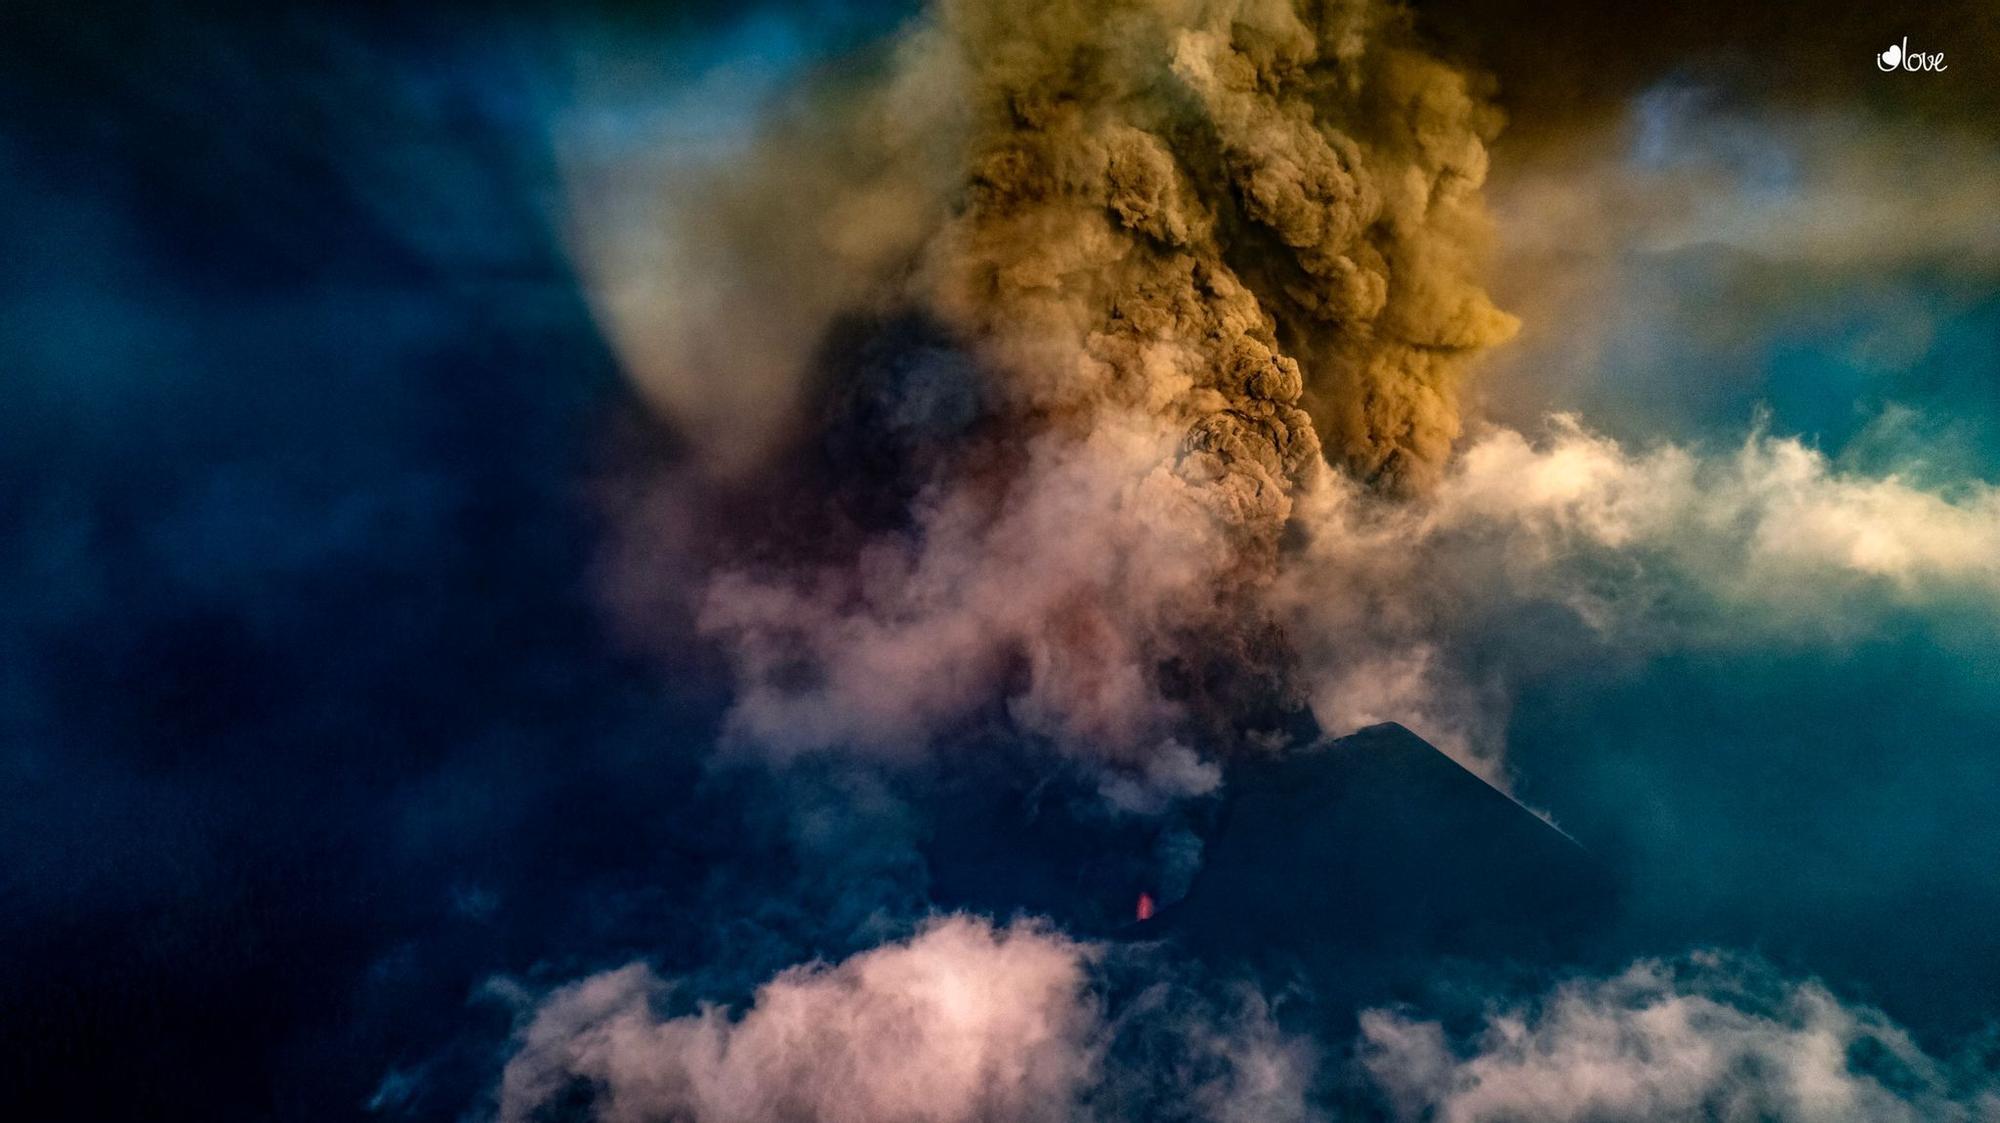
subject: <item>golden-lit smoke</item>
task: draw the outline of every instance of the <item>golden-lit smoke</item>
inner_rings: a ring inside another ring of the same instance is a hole
[[[1417,486],[1433,475],[1459,430],[1459,392],[1468,357],[1514,330],[1475,279],[1490,234],[1479,193],[1499,118],[1475,78],[1418,50],[1406,12],[1379,0],[1087,0],[938,0],[880,68],[824,75],[795,101],[782,103],[749,151],[727,150],[710,167],[685,143],[664,163],[637,162],[622,148],[602,167],[575,175],[578,243],[614,339],[654,400],[686,423],[706,453],[732,467],[794,399],[827,323],[842,314],[911,303],[946,319],[980,347],[1013,409],[1071,415],[1095,407],[1135,408],[1181,425],[1193,476],[1220,473],[1219,504],[1255,514],[1282,512],[1286,481],[1311,468],[1323,443],[1334,462],[1364,477]],[[613,216],[640,173],[657,180],[651,217]]]
[[[1168,418],[1182,430],[1180,473],[1230,522],[1275,526],[1288,514],[1291,485],[1319,465],[1322,444],[1335,463],[1367,478],[1419,486],[1433,477],[1460,428],[1458,390],[1468,357],[1512,332],[1473,278],[1488,233],[1478,193],[1498,119],[1465,74],[1413,50],[1399,12],[1378,3],[943,3],[922,42],[941,56],[969,115],[958,209],[925,249],[916,294],[983,346],[1015,407],[1062,416],[1105,407]]]
[[[770,411],[731,408],[729,387],[770,386],[773,365],[793,364],[799,388],[825,377],[819,340],[844,320],[912,314],[935,326],[976,373],[977,418],[938,438],[902,527],[877,534],[848,557],[809,563],[725,558],[700,600],[699,625],[726,649],[739,680],[733,734],[787,752],[836,745],[911,746],[999,699],[1009,719],[1072,749],[1127,763],[1160,788],[1205,791],[1216,777],[1187,747],[1190,737],[1254,735],[1252,711],[1296,706],[1283,628],[1256,600],[1279,569],[1296,497],[1331,470],[1397,495],[1432,486],[1461,427],[1460,391],[1471,357],[1513,330],[1475,280],[1488,235],[1479,192],[1498,119],[1472,77],[1420,51],[1403,12],[1379,2],[939,0],[875,73],[831,77],[745,156],[681,194],[668,239],[681,305],[714,313],[662,317],[635,373],[703,449],[769,448]],[[906,387],[889,416],[926,414]]]

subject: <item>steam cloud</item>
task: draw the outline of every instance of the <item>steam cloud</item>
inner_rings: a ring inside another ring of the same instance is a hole
[[[525,1122],[580,1082],[589,1089],[595,1118],[615,1123],[670,1119],[702,1123],[783,1119],[854,1123],[1076,1120],[1116,1116],[1123,1097],[1142,1092],[1176,1098],[1215,1121],[1304,1119],[1310,1056],[1300,1043],[1279,1033],[1258,1006],[1235,1018],[1190,1018],[1155,1001],[1112,1020],[1090,990],[1090,968],[1102,950],[1026,922],[999,929],[972,917],[939,918],[909,940],[865,951],[839,964],[796,966],[764,984],[741,1016],[711,1006],[682,1017],[662,1017],[654,1011],[671,989],[638,964],[586,979],[549,995],[524,1028],[499,1090],[501,1123]],[[1186,1088],[1159,1073],[1145,1073],[1150,1089],[1125,1086],[1138,1078],[1112,1059],[1113,1038],[1131,1018],[1145,1018],[1174,1039],[1198,1076]]]
[[[637,964],[559,988],[531,1010],[498,1092],[501,1123],[533,1120],[553,1104],[589,1105],[589,1117],[609,1123],[805,1119],[844,1123],[1091,1120],[1154,1117],[1155,1112],[1219,1123],[1322,1120],[1315,1047],[1280,1030],[1256,999],[1231,1012],[1171,999],[1165,982],[1115,1010],[1095,995],[1094,975],[1107,950],[1024,922],[1002,929],[976,918],[941,917],[908,940],[877,947],[836,965],[795,966],[765,984],[741,1015],[710,1005],[679,1017],[662,1015],[673,988]],[[1409,1010],[1363,1011],[1345,1102],[1381,1105],[1393,1118],[1463,1123],[1529,1118],[1555,1120],[1763,1119],[1785,1121],[1982,1120],[2000,1115],[2000,1092],[1974,1046],[1961,1056],[1936,1057],[1876,1009],[1846,1003],[1817,982],[1788,980],[1756,962],[1703,952],[1678,961],[1640,960],[1613,976],[1573,978],[1530,1000],[1490,1006],[1482,1027],[1464,1039]]]
[[[1705,954],[1678,964],[1642,960],[1615,977],[1565,983],[1535,1003],[1493,1013],[1468,1049],[1455,1048],[1440,1025],[1384,1010],[1362,1016],[1362,1063],[1404,1118],[1460,1123],[1513,1119],[1623,1121],[1674,1119],[1869,1121],[1992,1119],[2000,1110],[2000,1095],[1987,1071],[1935,1059],[1877,1011],[1845,1004],[1819,984],[1787,981],[1757,966]]]
[[[1409,721],[1474,770],[1504,782],[1500,755],[1509,685],[1608,653],[1631,659],[1661,652],[1846,641],[1901,607],[1947,604],[1991,605],[2000,591],[2000,494],[1982,483],[1936,490],[1902,478],[1848,473],[1799,440],[1752,433],[1734,452],[1720,455],[1670,444],[1637,452],[1559,415],[1539,440],[1499,427],[1470,442],[1423,504],[1394,503],[1338,478],[1300,501],[1304,545],[1268,594],[1299,636],[1299,672],[1324,727],[1349,728],[1379,720]],[[1453,658],[1483,638],[1512,634],[1534,619],[1535,643],[1506,642],[1497,661],[1476,665]]]

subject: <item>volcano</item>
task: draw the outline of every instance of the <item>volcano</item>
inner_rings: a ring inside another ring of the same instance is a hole
[[[1478,961],[1551,962],[1575,958],[1606,929],[1617,895],[1611,871],[1569,837],[1399,724],[1382,724],[1286,754],[1237,764],[1228,778],[1228,801],[1199,873],[1185,897],[1132,929],[1137,934],[1171,936],[1207,958],[1349,973],[1357,962],[1388,963],[1454,957]]]

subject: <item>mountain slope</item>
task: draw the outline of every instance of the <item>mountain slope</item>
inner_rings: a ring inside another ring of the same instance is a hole
[[[1138,930],[1172,933],[1209,956],[1256,962],[1289,959],[1309,968],[1371,960],[1445,956],[1514,961],[1562,958],[1585,946],[1609,917],[1616,891],[1609,872],[1572,840],[1398,724],[1384,724],[1281,757],[1239,765],[1229,778],[1230,803],[1187,897]]]

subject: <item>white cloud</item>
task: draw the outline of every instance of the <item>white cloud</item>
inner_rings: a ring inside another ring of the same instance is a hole
[[[2000,1098],[1990,1074],[1972,1083],[1924,1051],[1876,1010],[1844,1004],[1818,983],[1781,981],[1759,967],[1703,955],[1678,965],[1646,960],[1611,978],[1568,982],[1533,1004],[1490,1012],[1476,1040],[1456,1048],[1440,1025],[1380,1009],[1363,1014],[1361,1063],[1403,1118],[1455,1123],[1512,1120],[1564,1121],[1753,1120],[1774,1123],[1882,1123],[2000,1118]]]
[[[1004,692],[1013,719],[1070,750],[1133,767],[1135,783],[1197,794],[1214,786],[1214,773],[1170,741],[1180,710],[1160,693],[1149,672],[1174,627],[1210,618],[1235,553],[1227,534],[1187,496],[1187,486],[1161,465],[1171,457],[1175,433],[1150,419],[1104,419],[1085,439],[1029,441],[1012,479],[931,488],[917,505],[915,530],[873,539],[855,563],[805,574],[734,569],[719,574],[708,587],[699,618],[703,631],[723,642],[736,671],[739,690],[729,717],[730,737],[780,756],[833,747],[894,755],[912,751]]]
[[[1481,526],[1510,527],[1515,547],[1538,547],[1546,557],[1594,548],[1651,551],[1666,565],[1737,597],[1770,599],[1752,588],[1771,580],[1843,575],[1883,579],[1902,592],[1953,584],[2000,592],[2000,491],[1975,483],[1954,497],[1915,486],[1895,476],[1871,477],[1841,473],[1820,453],[1793,439],[1754,434],[1731,455],[1705,459],[1672,445],[1638,454],[1587,430],[1573,417],[1557,416],[1550,440],[1538,446],[1512,430],[1497,430],[1469,447],[1427,521],[1426,532]]]
[[[1336,476],[1299,503],[1305,543],[1283,568],[1269,595],[1298,647],[1309,696],[1323,726],[1337,733],[1381,719],[1402,721],[1488,777],[1496,778],[1506,699],[1518,679],[1605,657],[1628,659],[1664,652],[1847,641],[1898,610],[1985,610],[2000,607],[2000,491],[1982,483],[1936,491],[1899,477],[1850,474],[1798,440],[1755,433],[1720,455],[1671,444],[1636,451],[1558,415],[1540,440],[1503,428],[1486,431],[1462,450],[1433,494],[1415,502],[1391,502]]]
[[[550,995],[522,1034],[520,1050],[506,1069],[501,1091],[501,1120],[525,1120],[571,1079],[581,1077],[599,1087],[598,1118],[608,1121],[689,1120],[705,1123],[799,1118],[851,1123],[1066,1118],[1096,1060],[1098,1015],[1084,989],[1090,949],[1044,929],[1025,925],[997,931],[976,920],[956,918],[935,923],[915,939],[865,952],[836,966],[813,964],[790,969],[765,984],[740,1018],[716,1006],[679,1018],[661,1018],[653,1007],[668,988],[639,964],[586,979]]]
[[[522,1030],[498,1092],[502,1123],[525,1121],[579,1080],[592,1090],[593,1117],[606,1123],[760,1123],[775,1119],[848,1123],[1026,1123],[1099,1118],[1156,1079],[1179,1081],[1172,1089],[1209,1121],[1304,1120],[1312,1055],[1300,1043],[1279,1032],[1259,1003],[1232,1017],[1188,1011],[1160,991],[1114,1025],[1091,990],[1091,968],[1104,951],[1029,921],[998,928],[976,917],[936,919],[911,939],[866,951],[835,965],[809,964],[789,969],[763,985],[741,1015],[713,1005],[676,1018],[658,1012],[672,988],[641,964],[582,979],[547,996]],[[1202,1079],[1171,1072],[1133,1074],[1111,1059],[1113,1037],[1138,1017],[1179,1043],[1178,1056],[1198,1057]]]

